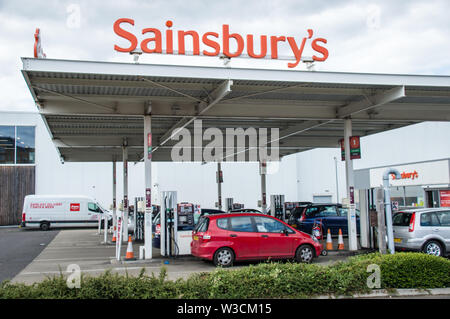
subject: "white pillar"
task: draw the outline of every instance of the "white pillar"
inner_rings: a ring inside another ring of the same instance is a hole
[[[108,216],[106,212],[103,212],[103,216],[104,224],[104,239],[103,243],[106,244],[107,242],[108,223]]]
[[[112,209],[113,213],[113,230],[115,226],[116,228],[117,226],[117,219],[116,221],[117,216],[116,207],[117,207],[116,200],[116,162],[114,159],[112,163],[113,175],[113,197],[112,201],[113,201],[112,205],[113,205]]]
[[[221,174],[223,178],[223,175],[221,171],[221,164],[219,161],[217,164],[217,175],[218,193],[218,209],[221,210],[222,210],[222,195],[221,182],[222,184],[221,178]]]
[[[152,145],[151,122],[151,115],[144,115],[144,159],[145,181],[145,195],[146,203],[145,207],[144,224],[144,258],[148,260],[152,258],[152,204],[151,199],[152,181],[151,174],[152,152]]]
[[[266,190],[266,181],[267,163],[264,161],[260,161],[260,165],[261,185],[261,201],[262,213],[266,214],[267,213],[267,209]]]
[[[357,246],[357,238],[356,219],[356,215],[355,204],[353,200],[355,196],[354,183],[353,161],[350,158],[350,138],[352,135],[352,123],[351,119],[344,119],[344,143],[345,151],[346,173],[346,178],[347,196],[349,203],[349,207],[347,216],[348,220],[348,227],[349,249],[351,251],[356,251],[358,247]]]
[[[127,242],[128,240],[128,150],[126,145],[124,145],[122,149],[123,149],[123,242]]]
[[[360,214],[360,237],[361,247],[364,248],[370,248],[369,234],[370,228],[369,214],[368,203],[368,196],[367,191],[368,190],[364,189],[359,191]]]

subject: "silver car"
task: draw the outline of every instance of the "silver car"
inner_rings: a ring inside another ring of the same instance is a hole
[[[439,256],[445,256],[450,250],[450,208],[427,208],[423,209],[417,209],[400,211],[393,216],[393,220],[394,242],[396,250],[404,250],[421,251],[428,254]]]

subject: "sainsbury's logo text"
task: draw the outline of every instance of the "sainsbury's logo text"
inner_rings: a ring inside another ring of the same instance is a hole
[[[230,26],[226,24],[222,24],[221,36],[218,32],[207,32],[201,35],[197,31],[189,30],[190,31],[178,30],[177,33],[178,49],[177,54],[182,55],[186,55],[186,42],[189,37],[192,42],[193,48],[193,55],[216,56],[220,54],[230,58],[242,56],[245,47],[249,57],[257,59],[264,58],[269,55],[271,59],[278,59],[278,50],[280,45],[288,45],[296,62],[288,63],[288,68],[293,68],[297,66],[301,60],[302,56],[308,44],[315,53],[312,56],[313,61],[325,61],[329,55],[329,50],[323,45],[327,43],[327,39],[318,37],[314,38],[314,32],[311,28],[307,30],[307,36],[303,37],[300,42],[291,36],[273,36],[261,35],[258,40],[251,34],[243,35],[236,33],[230,33]],[[142,35],[150,35],[141,41],[140,48],[143,53],[163,53],[163,49],[166,54],[175,54],[174,47],[174,37],[173,22],[169,20],[166,23],[165,35],[163,40],[163,33],[160,29],[154,28],[145,28],[141,30]],[[127,18],[119,18],[113,25],[114,31],[118,36],[128,41],[130,46],[124,47],[114,44],[114,49],[119,52],[132,52],[138,48],[138,37],[132,32],[125,30],[124,26],[128,25],[135,26],[135,20]],[[260,42],[260,48],[258,53],[254,48],[255,40]],[[205,48],[202,51],[200,48],[201,42]]]

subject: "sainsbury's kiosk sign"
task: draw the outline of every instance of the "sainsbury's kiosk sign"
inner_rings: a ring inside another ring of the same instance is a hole
[[[277,35],[268,36],[262,34],[258,39],[252,34],[243,35],[230,31],[230,26],[226,24],[222,25],[221,32],[207,32],[203,34],[193,30],[186,31],[182,30],[177,31],[173,30],[174,24],[172,21],[166,21],[164,31],[157,28],[145,28],[141,30],[134,30],[135,20],[127,18],[120,18],[114,22],[113,28],[116,35],[128,42],[128,45],[122,46],[115,44],[114,49],[119,52],[131,52],[139,48],[145,53],[160,53],[186,55],[186,44],[188,40],[193,46],[193,55],[216,56],[223,55],[230,58],[242,56],[245,50],[249,57],[257,59],[269,57],[272,59],[278,59],[278,50],[283,46],[289,47],[292,57],[296,61],[288,64],[289,69],[297,66],[301,60],[305,49],[311,48],[313,51],[312,59],[319,62],[324,61],[328,58],[329,54],[328,50],[325,46],[327,42],[326,38],[315,37],[313,29],[308,29],[305,37],[297,39],[291,36]],[[139,44],[137,32],[145,37]],[[259,43],[258,53],[254,48]],[[173,42],[176,33],[177,42]],[[202,44],[203,50],[199,49]]]

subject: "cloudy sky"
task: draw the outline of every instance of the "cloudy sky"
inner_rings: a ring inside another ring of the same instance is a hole
[[[153,27],[165,31],[165,21],[170,19],[174,22],[173,30],[194,30],[202,34],[209,31],[221,32],[222,24],[230,24],[230,30],[241,34],[294,36],[298,44],[307,33],[306,29],[313,29],[314,37],[323,37],[329,41],[326,46],[330,53],[327,61],[316,64],[316,70],[387,73],[450,74],[450,23],[448,17],[450,10],[450,0],[405,1],[377,0],[371,1],[318,1],[301,0],[297,1],[238,1],[234,0],[224,1],[140,1],[136,0],[114,1],[0,0],[0,63],[2,71],[0,75],[0,110],[36,110],[20,71],[22,64],[20,58],[33,56],[34,30],[39,27],[42,33],[42,46],[48,58],[132,62],[130,54],[114,52],[114,44],[128,44],[113,33],[113,22],[119,18],[133,18],[136,26],[127,29],[139,35],[143,28]],[[220,63],[219,58],[187,58],[147,55],[139,60],[143,63],[176,63],[215,64]],[[268,60],[257,61],[244,59],[232,61],[232,66],[287,68],[287,61],[275,62]],[[289,45],[278,54],[289,55]]]

